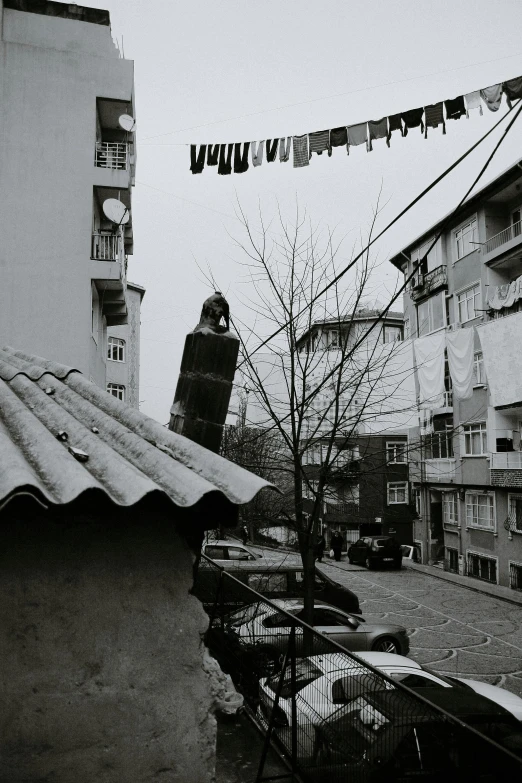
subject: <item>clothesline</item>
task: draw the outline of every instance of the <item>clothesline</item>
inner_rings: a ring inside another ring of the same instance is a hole
[[[330,158],[334,147],[344,147],[349,155],[351,147],[365,145],[368,152],[372,151],[374,140],[385,139],[389,148],[393,132],[397,132],[406,137],[409,131],[418,127],[427,139],[428,129],[442,127],[442,133],[446,134],[446,121],[460,119],[464,114],[469,118],[470,111],[478,109],[482,116],[482,103],[491,111],[498,111],[504,94],[510,109],[512,100],[522,98],[522,76],[501,83],[433,104],[362,123],[282,138],[234,143],[212,144],[190,145],[190,169],[194,175],[202,173],[205,167],[217,167],[219,175],[246,173],[250,166],[249,159],[254,168],[261,166],[265,157],[267,163],[273,163],[279,156],[279,162],[288,162],[292,151],[293,167],[298,168],[308,166],[314,152],[320,156],[325,151]]]

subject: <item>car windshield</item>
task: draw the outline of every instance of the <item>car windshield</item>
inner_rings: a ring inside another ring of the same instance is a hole
[[[285,699],[291,697],[322,676],[322,671],[306,659],[299,659],[296,661],[295,688],[292,688],[292,674],[289,666],[286,671],[283,680],[281,694],[281,698]],[[277,689],[281,674],[277,674],[267,679],[266,686],[275,693]]]
[[[255,618],[266,614],[270,608],[267,604],[256,603],[240,609],[230,614],[225,622],[230,626],[236,628],[247,623]]]
[[[266,627],[289,627],[295,624],[295,619],[294,621],[285,614],[281,612],[275,612],[263,620],[263,625]],[[294,614],[300,611],[299,607],[287,610],[290,614]]]
[[[323,724],[319,732],[320,744],[329,751],[331,755],[339,754],[346,758],[360,758],[377,739],[390,723],[389,719],[363,697],[359,697],[342,710],[342,716],[332,722],[328,721]]]

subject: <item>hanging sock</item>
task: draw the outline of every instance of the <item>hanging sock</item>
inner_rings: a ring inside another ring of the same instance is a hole
[[[232,171],[232,167],[231,163],[233,148],[234,144],[220,144],[218,175],[230,175]]]
[[[191,145],[190,149],[191,163],[190,169],[193,174],[198,174],[202,173],[204,167],[206,154],[207,145],[200,145],[199,153],[196,154],[197,145]]]
[[[368,133],[367,122],[347,127],[348,145],[348,154],[350,146],[357,146],[365,143],[368,151]]]
[[[428,127],[436,128],[440,124],[442,124],[443,134],[446,134],[446,129],[443,111],[443,102],[432,105],[425,106],[425,138],[427,138]]]
[[[289,160],[291,147],[291,137],[287,137],[285,145],[285,139],[281,137],[279,144],[279,154],[280,162],[286,162]]]
[[[309,165],[308,136],[307,133],[302,135],[293,137],[293,164],[294,168],[301,167]]]
[[[456,98],[447,100],[444,102],[446,110],[446,119],[450,119],[457,120],[466,113],[463,95]]]
[[[386,138],[387,144],[390,147],[389,140],[388,125],[388,121],[386,117],[376,121],[369,121],[368,125],[369,133],[369,151],[372,151],[373,147],[372,145],[372,141],[377,139]]]
[[[403,135],[407,136],[409,129],[415,128],[420,126],[422,134],[424,132],[423,115],[423,108],[417,108],[401,113],[401,118],[404,124],[404,131]]]
[[[276,158],[278,150],[279,143],[279,139],[275,139],[271,140],[266,140],[266,157],[267,163],[273,162]]]
[[[328,156],[332,156],[332,149],[330,141],[330,133],[329,129],[324,131],[309,133],[309,156],[312,157],[312,152],[316,152],[320,156],[324,151],[328,151]]]
[[[488,109],[492,111],[496,111],[500,108],[502,93],[502,84],[496,84],[483,89],[480,91],[481,97],[487,105]]]
[[[243,153],[241,153],[241,143],[236,143],[234,151],[234,173],[243,173],[247,171],[249,167],[248,160],[248,155],[250,146],[250,142],[245,142],[243,145]]]
[[[387,141],[389,147],[392,133],[398,129],[403,137],[404,133],[400,114],[396,114],[388,117],[388,125],[389,127]]]
[[[481,101],[480,96],[480,91],[479,90],[472,92],[465,95],[466,113],[467,118],[469,118],[469,111],[475,109],[479,109],[481,115],[483,114]]]
[[[511,110],[512,106],[511,101],[522,98],[522,77],[518,77],[507,81],[501,86],[506,96],[508,106]]]
[[[220,150],[220,144],[216,144],[214,145],[208,145],[207,160],[207,166],[214,166],[218,165],[219,154]]]
[[[330,143],[332,147],[346,146],[348,150],[348,141],[347,130],[346,126],[336,128],[330,130]]]
[[[263,157],[265,141],[260,141],[256,150],[256,142],[251,142],[251,157],[253,166],[256,167],[261,165],[263,161]]]

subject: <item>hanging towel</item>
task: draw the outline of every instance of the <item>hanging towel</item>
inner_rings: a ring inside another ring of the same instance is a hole
[[[266,157],[267,163],[274,161],[277,155],[278,148],[279,144],[279,139],[275,139],[271,140],[266,140]]]
[[[481,344],[491,403],[494,407],[520,404],[522,400],[522,352],[520,348],[520,336],[522,332],[522,313],[516,313],[508,317],[492,320],[477,329]]]
[[[332,156],[332,149],[330,141],[330,131],[328,130],[317,132],[309,133],[309,156],[312,157],[312,152],[316,152],[320,156],[324,151],[328,151],[328,156]]]
[[[234,173],[243,173],[247,171],[249,167],[248,157],[250,142],[245,142],[243,145],[243,154],[241,151],[241,143],[236,143],[234,151]]]
[[[424,132],[423,115],[423,108],[416,108],[400,114],[401,118],[404,124],[404,130],[403,135],[406,136],[410,128],[420,127],[422,133]]]
[[[332,147],[347,146],[348,142],[347,130],[346,126],[331,129],[330,134],[330,142]]]
[[[481,115],[483,114],[481,101],[480,96],[480,92],[479,90],[472,92],[465,95],[466,114],[469,119],[469,111],[473,109],[479,109]]]
[[[279,144],[279,154],[280,162],[286,162],[289,160],[291,148],[291,137],[287,137],[285,145],[285,139],[281,137]]]
[[[469,328],[463,328],[446,334],[446,343],[448,363],[452,381],[453,393],[461,400],[471,399],[473,392],[474,346],[474,327]]]
[[[263,161],[264,146],[265,144],[264,140],[259,142],[256,150],[256,142],[251,142],[251,158],[253,166],[256,167],[261,165]]]
[[[206,154],[207,145],[201,145],[198,153],[196,154],[197,145],[191,145],[190,150],[191,164],[190,169],[193,174],[198,174],[202,173],[204,167]]]
[[[293,137],[293,164],[294,168],[301,167],[309,165],[308,138],[308,134],[305,134]]]
[[[391,139],[392,132],[399,130],[402,136],[404,135],[402,123],[401,116],[400,114],[396,114],[388,117],[388,126],[389,126],[387,142],[388,142],[388,146]]]
[[[445,349],[445,332],[442,330],[413,341],[419,387],[419,402],[421,407],[428,408],[436,408],[443,407],[445,386],[444,387]]]
[[[207,158],[207,166],[214,166],[218,165],[219,154],[220,150],[220,144],[215,144],[213,145],[208,145]]]
[[[387,144],[389,147],[388,121],[387,116],[377,121],[369,121],[368,125],[369,133],[369,151],[373,150],[372,141],[377,139],[386,138]]]
[[[446,110],[446,119],[450,119],[457,120],[466,113],[464,101],[464,96],[459,96],[456,98],[447,100],[444,102]]]
[[[350,146],[357,146],[365,143],[368,150],[368,135],[367,122],[359,124],[350,126],[347,127],[348,144],[348,153]]]
[[[511,110],[512,106],[511,101],[522,98],[522,77],[518,77],[513,79],[509,80],[502,85],[502,89],[506,96],[508,106]]]
[[[220,147],[219,159],[218,174],[221,175],[227,175],[231,174],[232,170],[231,160],[234,144],[221,144]]]
[[[502,84],[496,84],[483,89],[480,92],[482,98],[486,104],[488,108],[492,111],[496,111],[500,108],[502,93]]]
[[[425,138],[427,138],[428,127],[437,128],[439,124],[442,124],[443,135],[446,133],[446,129],[443,111],[443,102],[432,105],[425,106]]]

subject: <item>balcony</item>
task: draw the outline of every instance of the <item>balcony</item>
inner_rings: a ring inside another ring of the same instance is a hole
[[[412,285],[410,291],[411,298],[415,301],[431,294],[441,288],[447,287],[448,283],[447,278],[447,269],[446,265],[441,265],[423,275],[419,273],[412,281]]]
[[[91,258],[102,261],[116,261],[120,260],[121,248],[121,239],[120,234],[107,233],[101,232],[97,232],[92,235],[92,241]]]
[[[522,452],[518,451],[513,451],[511,452],[492,452],[490,458],[490,469],[513,470],[522,470]]]
[[[425,474],[425,481],[440,483],[444,483],[453,482],[455,477],[456,462],[455,458],[445,458],[443,459],[428,459],[424,460]]]
[[[522,257],[522,221],[518,221],[487,240],[483,247],[483,254],[485,263],[502,260],[503,261],[515,256]]]
[[[127,170],[129,159],[129,144],[122,142],[97,142],[95,149],[95,166],[101,168],[106,168],[116,170]]]
[[[115,326],[127,324],[126,281],[126,271],[127,261],[124,251],[122,228],[117,234],[101,232],[97,232],[92,235],[90,271],[90,276],[100,294],[100,299],[102,303],[102,312],[106,318],[108,326]]]

